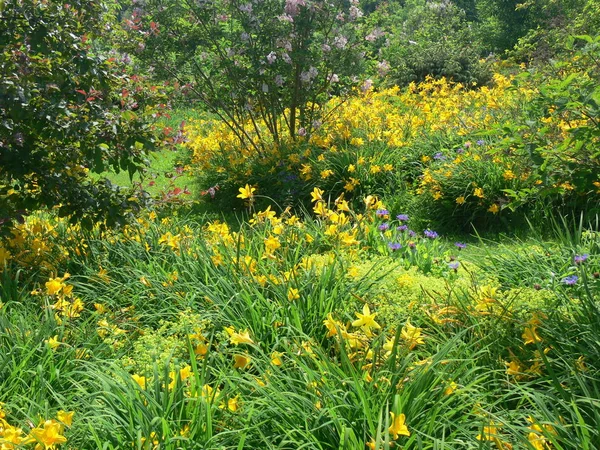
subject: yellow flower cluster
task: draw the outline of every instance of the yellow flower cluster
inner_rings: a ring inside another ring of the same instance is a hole
[[[40,450],[55,449],[59,445],[66,443],[67,439],[64,435],[65,427],[70,427],[72,423],[74,412],[67,412],[62,410],[57,413],[57,418],[42,421],[37,427],[33,427],[28,433],[21,428],[9,424],[6,419],[7,413],[4,409],[4,405],[0,402],[0,448],[7,450],[19,448],[35,448],[35,450]]]
[[[436,80],[430,78],[419,84],[411,84],[408,89],[402,90],[397,87],[376,92],[371,90],[349,99],[334,98],[322,107],[328,120],[307,138],[300,138],[294,143],[285,141],[280,147],[264,142],[260,146],[242,145],[232,130],[222,123],[211,120],[192,122],[187,130],[189,138],[187,145],[192,155],[192,167],[201,172],[221,174],[232,182],[242,184],[252,175],[252,162],[260,162],[261,167],[275,169],[280,162],[285,163],[287,172],[297,173],[301,179],[307,181],[316,176],[323,180],[331,178],[335,171],[327,165],[328,159],[353,148],[357,154],[352,163],[347,166],[347,173],[359,175],[342,179],[346,191],[352,192],[360,182],[361,177],[381,176],[394,170],[393,165],[383,157],[362,156],[360,149],[367,145],[382,144],[394,149],[409,147],[418,139],[432,133],[450,133],[461,136],[502,122],[509,111],[515,108],[533,94],[533,90],[526,88],[512,89],[512,79],[496,73],[492,86],[472,91],[459,83],[453,83],[443,78]],[[264,124],[247,123],[246,132],[258,144],[254,126],[265,128]],[[253,195],[246,186],[238,197],[248,199]]]

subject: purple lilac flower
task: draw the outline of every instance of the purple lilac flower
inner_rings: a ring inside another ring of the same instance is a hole
[[[389,229],[389,224],[385,222],[378,226],[378,229],[381,231],[385,231]]]
[[[396,228],[398,232],[399,231],[403,232],[407,230],[408,230],[408,226],[406,225],[401,225]]]
[[[409,220],[409,216],[406,214],[400,214],[396,216],[396,219],[400,221],[400,222],[404,222]]]
[[[458,268],[460,264],[458,261],[453,261],[449,263],[448,262],[448,267],[451,269],[456,271]]]
[[[240,5],[239,10],[248,14],[251,14],[253,9],[253,7],[251,3],[247,3],[249,4]]]
[[[377,66],[378,74],[382,77],[384,77],[389,71],[391,67],[390,66],[389,64],[386,60],[382,60],[384,61],[379,62]]]
[[[477,143],[477,145],[481,146],[485,145],[485,141],[483,140],[479,140],[475,143]]]
[[[435,239],[439,237],[438,233],[434,231],[428,229],[423,232],[424,236],[431,239]]]
[[[574,258],[574,263],[576,264],[580,264],[584,262],[588,259],[589,255],[590,254],[584,254],[580,255],[575,255]]]
[[[284,9],[285,13],[292,17],[292,18],[296,16],[299,12],[299,7],[301,6],[305,6],[306,4],[304,0],[286,0],[286,3]]]
[[[409,236],[412,237],[416,237],[417,233],[415,231],[411,230],[409,230],[408,233]]]
[[[277,57],[276,53],[272,51],[266,57],[267,61],[269,64],[273,64],[276,61]]]
[[[389,211],[386,209],[379,209],[376,211],[376,215],[379,217],[382,217],[388,215],[389,215]]]
[[[433,158],[436,160],[444,160],[447,158],[441,152],[437,152],[434,156]]]
[[[334,39],[333,43],[335,47],[336,47],[339,49],[344,49],[348,43],[348,38],[347,38],[344,36],[336,36]]]
[[[400,243],[394,243],[390,242],[389,244],[388,242],[388,247],[389,247],[391,251],[396,251],[403,247],[402,246]]]
[[[460,250],[464,249],[468,246],[465,243],[457,242],[456,241],[455,246]]]
[[[563,283],[571,286],[576,284],[578,280],[578,276],[576,275],[572,275],[564,278],[560,281]]]

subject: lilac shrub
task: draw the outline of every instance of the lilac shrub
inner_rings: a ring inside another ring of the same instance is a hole
[[[264,152],[266,143],[273,142],[278,145],[287,140],[308,135],[322,124],[321,104],[333,95],[348,93],[353,85],[357,84],[362,62],[358,22],[363,15],[357,0],[240,0],[148,0],[144,2],[134,0],[131,16],[124,23],[130,32],[125,45],[158,74],[176,81],[194,101],[198,101],[227,124],[245,147]]]

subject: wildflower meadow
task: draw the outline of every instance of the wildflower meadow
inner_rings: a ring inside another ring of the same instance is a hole
[[[111,1],[0,0],[0,449],[121,449],[154,450],[197,449],[381,450],[403,449],[600,450],[600,64],[600,9],[594,0],[508,2],[407,0]]]

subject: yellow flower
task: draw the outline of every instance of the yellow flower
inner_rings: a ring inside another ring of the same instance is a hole
[[[238,354],[234,355],[234,368],[238,368],[245,369],[250,364],[251,360],[251,359],[249,355],[243,355]]]
[[[452,394],[457,390],[458,386],[454,381],[451,381],[446,387],[444,391],[444,394],[447,396]]]
[[[372,314],[367,303],[363,307],[362,314],[357,312],[354,314],[359,318],[351,323],[355,327],[362,327],[367,335],[370,335],[371,328],[380,329],[380,325],[374,320],[377,313]]]
[[[406,342],[410,350],[414,349],[418,344],[424,344],[424,340],[421,336],[422,329],[414,326],[408,320],[401,331],[401,336]]]
[[[349,267],[347,272],[347,276],[354,278],[358,277],[360,274],[358,267],[354,266],[350,266],[352,267]]]
[[[247,199],[251,199],[254,197],[254,193],[257,189],[253,187],[250,187],[247,183],[244,188],[239,188],[240,195],[239,193],[236,198]]]
[[[230,342],[235,345],[244,344],[254,344],[254,341],[250,338],[249,334],[249,330],[246,330],[242,332],[235,332],[231,334],[230,335]]]
[[[271,237],[264,239],[264,243],[267,253],[271,254],[276,250],[281,247],[281,244],[278,238],[273,236],[269,236]]]
[[[61,344],[60,340],[58,339],[58,335],[56,335],[45,341],[52,350],[56,350]]]
[[[30,431],[30,436],[26,441],[33,443],[38,443],[37,447],[42,448],[40,444],[42,444],[44,449],[53,449],[58,444],[63,444],[67,442],[67,439],[61,434],[62,430],[62,425],[58,422],[54,420],[46,420],[43,425],[43,427],[36,427]]]
[[[340,211],[350,212],[350,209],[347,201],[345,200],[341,200],[337,205],[337,210]]]
[[[489,207],[487,211],[490,212],[494,213],[492,214],[496,214],[500,211],[500,207],[496,204],[494,203]]]
[[[536,450],[545,450],[547,449],[545,437],[538,434],[534,432],[530,432],[529,434],[528,432],[528,440],[532,447]]]
[[[321,216],[326,217],[329,213],[324,201],[319,201],[314,207],[313,209],[315,213]]]
[[[21,428],[14,427],[5,422],[0,419],[0,444],[2,444],[0,447],[3,450],[10,450],[20,448],[20,444],[26,443],[27,442],[24,436]]]
[[[482,188],[476,188],[474,191],[473,195],[480,198],[484,198],[484,192]]]
[[[461,197],[456,198],[456,203],[459,205],[461,205],[465,203],[465,197],[463,196],[459,196]]]
[[[145,389],[146,387],[147,380],[146,377],[138,375],[139,374],[134,374],[133,373],[132,378],[140,387],[140,388]]]
[[[516,175],[510,170],[506,170],[503,174],[503,178],[506,180],[511,180],[516,178]]]
[[[224,403],[220,406],[221,410],[226,408],[230,411],[232,412],[236,412],[239,408],[239,395],[236,395],[236,396],[227,400],[226,404]]]
[[[311,193],[311,200],[312,202],[323,201],[323,197],[322,196],[324,193],[324,191],[316,187],[315,187],[313,191]]]
[[[320,175],[322,179],[326,179],[332,175],[333,175],[333,171],[331,169],[327,169],[320,172]]]
[[[70,273],[65,273],[62,278],[56,277],[57,278],[52,278],[47,282],[45,284],[47,291],[47,295],[55,295],[67,286],[63,282],[70,277]]]
[[[370,173],[372,174],[376,174],[381,172],[381,167],[378,165],[371,165],[370,168]]]
[[[289,288],[287,295],[288,300],[291,301],[295,300],[300,298],[299,291],[298,289],[294,288]]]
[[[283,353],[281,352],[274,351],[271,355],[271,363],[276,366],[280,366],[282,365],[282,361],[281,358],[283,355]]]
[[[518,362],[513,360],[514,361],[508,362],[504,362],[507,367],[506,371],[507,375],[519,375],[521,372],[521,368]]]
[[[394,439],[398,439],[399,436],[410,436],[410,431],[409,431],[405,422],[406,419],[405,414],[400,414],[397,416],[392,412],[390,412],[392,424],[389,428],[390,433]]]
[[[328,332],[327,337],[331,337],[337,335],[338,333],[338,328],[340,332],[344,331],[344,328],[342,324],[333,319],[332,314],[333,313],[329,313],[326,320],[323,321],[323,325],[324,324],[328,330]]]
[[[63,411],[65,410],[60,410],[57,414],[57,419],[65,425],[69,427],[73,424],[72,423],[73,417],[75,413],[74,411],[69,412]]]
[[[537,332],[536,327],[531,325],[526,327],[522,335],[522,337],[524,340],[525,345],[530,344],[534,344],[542,341],[541,337],[537,334]]]
[[[347,169],[348,172],[351,173],[355,172],[356,168],[356,166],[352,164],[350,164]]]
[[[180,369],[179,374],[180,379],[183,381],[187,379],[192,376],[193,373],[191,367],[188,365],[186,365],[186,366]]]

